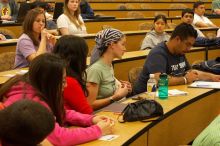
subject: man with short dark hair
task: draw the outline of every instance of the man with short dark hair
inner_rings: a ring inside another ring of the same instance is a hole
[[[194,13],[192,9],[186,8],[187,9],[183,9],[182,12],[182,19],[181,17],[182,22],[189,24],[191,24],[197,32],[198,35],[195,42],[194,46],[213,46],[220,45],[220,39],[219,37],[217,38],[210,39],[205,36],[201,31],[192,24],[194,17]]]
[[[190,70],[190,66],[185,56],[185,53],[190,51],[190,49],[193,45],[195,41],[197,36],[197,32],[196,31],[193,27],[192,25],[185,23],[181,23],[181,24],[177,26],[173,32],[169,41],[167,42],[163,42],[159,44],[153,49],[152,49],[147,57],[142,71],[134,86],[134,93],[136,94],[147,91],[147,82],[149,78],[149,74],[154,74],[156,79],[159,80],[159,75],[162,73],[167,73],[169,76],[169,85],[173,85],[188,84],[194,82],[192,81],[201,80],[206,80],[219,81],[220,83],[220,76],[196,70]]]
[[[195,15],[194,13],[194,19],[193,24],[198,27],[217,27],[216,25],[211,22],[208,18],[204,16],[205,12],[205,7],[204,2],[200,1],[196,1],[198,2],[195,2],[193,6],[194,11]]]

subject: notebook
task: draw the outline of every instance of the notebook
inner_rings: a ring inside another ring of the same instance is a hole
[[[63,9],[64,5],[63,2],[56,2],[55,5],[53,17],[53,20],[56,20],[62,13],[63,15]]]
[[[115,102],[101,109],[101,111],[111,112],[118,113],[122,113],[123,109],[124,110],[127,105],[128,104],[124,104],[119,102]]]
[[[215,82],[201,81],[197,81],[189,85],[189,87],[198,88],[207,88],[216,89],[220,89],[220,82]]]

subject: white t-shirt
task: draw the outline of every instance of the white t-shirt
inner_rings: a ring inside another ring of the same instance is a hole
[[[195,25],[196,23],[201,22],[206,23],[204,24],[209,24],[214,25],[207,17],[203,16],[199,16],[199,15],[195,13],[194,16],[193,24]]]
[[[63,14],[59,16],[57,20],[57,26],[59,29],[62,28],[67,28],[70,34],[74,35],[75,34],[86,34],[87,32],[86,33],[86,29],[85,25],[81,26],[81,28],[77,28],[74,23],[72,23],[68,17],[64,14]],[[84,23],[84,22],[81,16],[79,14],[79,20]]]

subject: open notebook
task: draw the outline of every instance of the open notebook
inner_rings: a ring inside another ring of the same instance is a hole
[[[216,89],[220,89],[220,82],[215,82],[201,81],[197,81],[189,85],[189,87],[198,88],[207,88]]]

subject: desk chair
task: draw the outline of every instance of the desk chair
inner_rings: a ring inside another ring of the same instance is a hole
[[[1,34],[5,35],[6,39],[15,39],[16,37],[16,36],[11,30],[3,28],[0,28],[0,34]]]
[[[176,29],[174,28],[178,25],[177,24],[170,22],[172,23],[167,23],[167,29]]]
[[[151,22],[145,22],[140,24],[139,24],[138,28],[140,29],[138,30],[151,30],[153,27],[153,23]]]
[[[170,4],[169,8],[172,9],[182,9],[189,8],[184,4],[178,3],[180,4]]]
[[[141,4],[140,7],[142,9],[150,9],[152,7],[148,4]]]
[[[120,4],[116,7],[120,10],[124,10],[131,9],[135,8],[131,5],[129,4]]]
[[[128,77],[129,81],[130,82],[133,87],[135,82],[136,81],[140,74],[140,73],[143,69],[143,67],[133,67],[135,68],[131,68],[128,73]]]
[[[130,11],[132,12],[128,12],[127,15],[128,18],[144,18],[144,14],[140,13],[142,12],[134,11]]]
[[[3,52],[5,53],[1,53],[0,56],[0,71],[2,71],[0,72],[9,70],[13,69],[15,60],[15,57],[16,53],[14,52]]]

